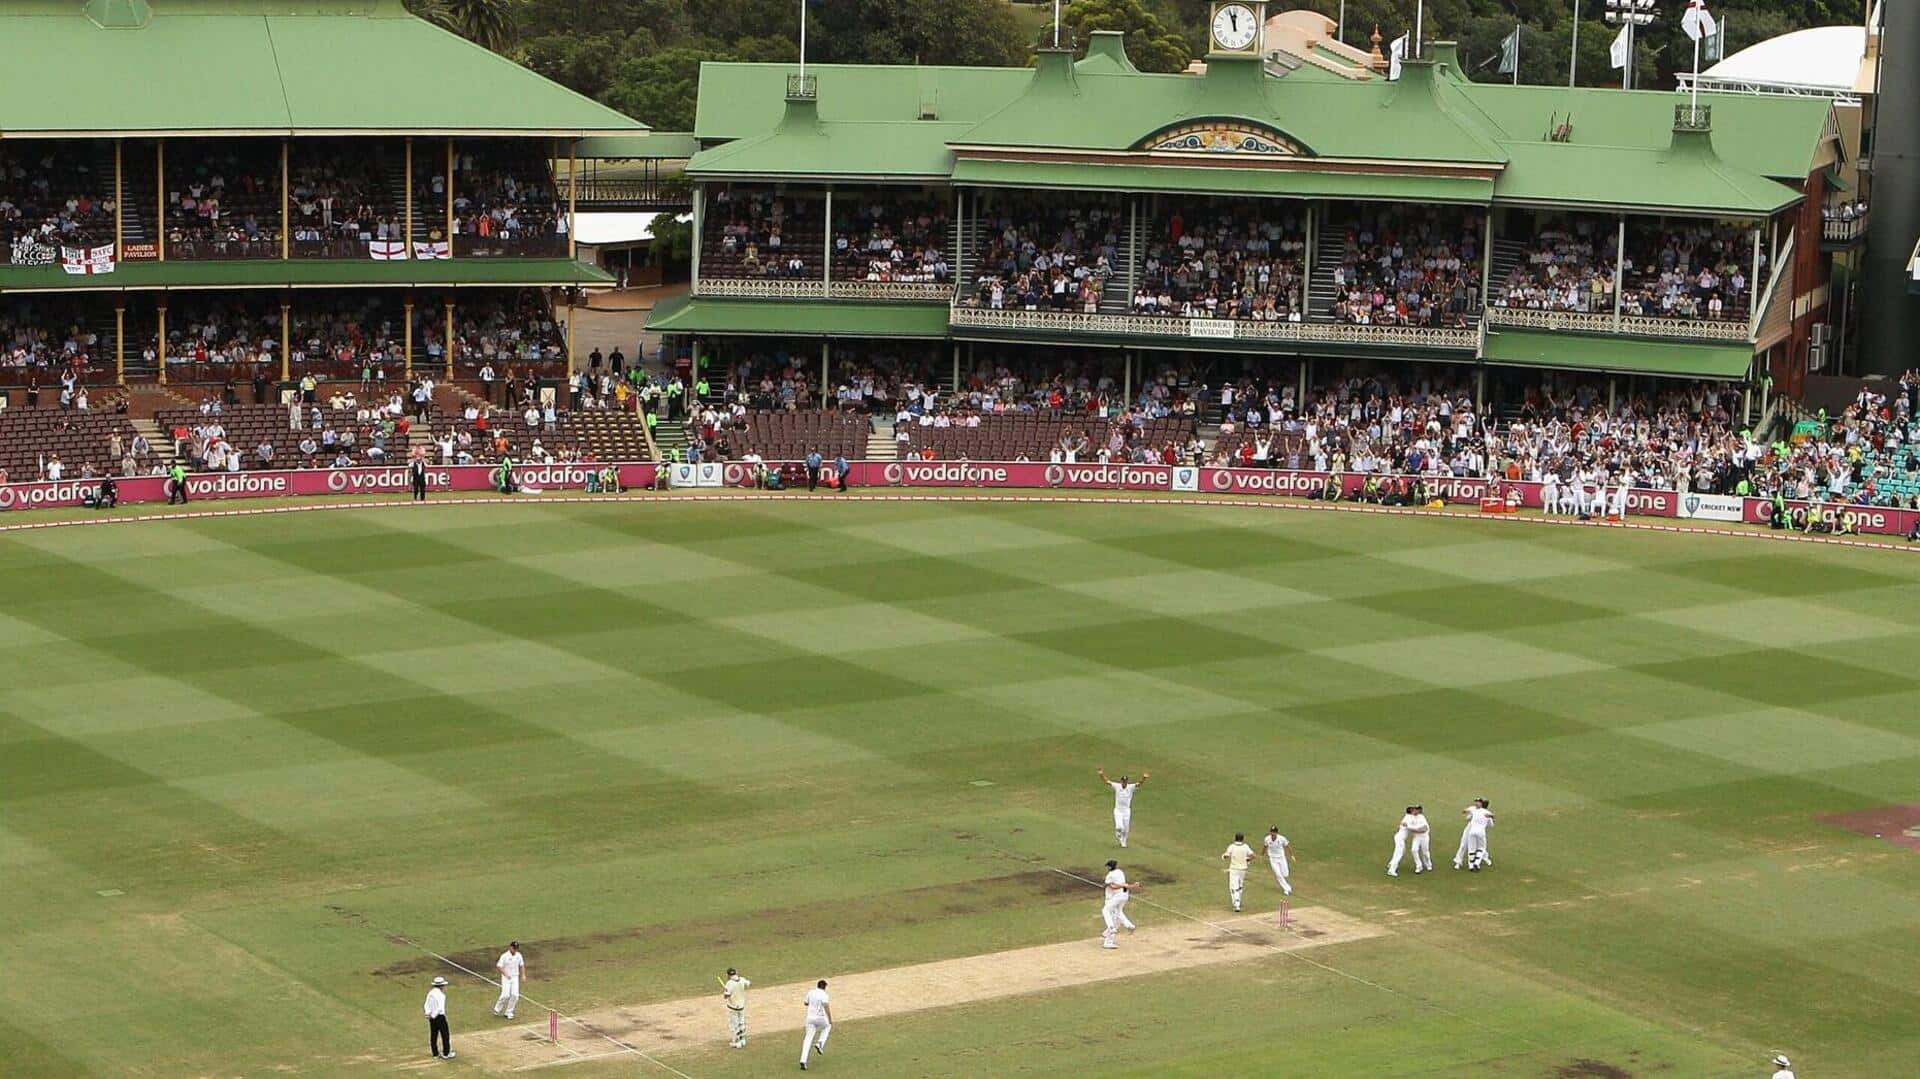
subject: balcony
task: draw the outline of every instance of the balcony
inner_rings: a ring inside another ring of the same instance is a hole
[[[1750,339],[1750,329],[1746,320],[1741,318],[1711,320],[1615,315],[1610,312],[1595,313],[1489,306],[1483,315],[1490,326],[1592,334],[1707,341],[1746,341]]]
[[[1831,212],[1822,219],[1822,246],[1830,250],[1852,246],[1865,240],[1868,227],[1868,216],[1865,210],[1859,210],[1851,217],[1844,217],[1838,212]]]
[[[1455,350],[1473,352],[1478,344],[1478,330],[1471,328],[1433,328],[1317,322],[1273,322],[1042,310],[1008,310],[958,306],[951,309],[950,325],[1037,333],[1243,341],[1253,343],[1299,343]]]
[[[885,282],[858,280],[824,282],[818,278],[768,277],[739,278],[717,277],[701,277],[694,291],[701,296],[790,300],[795,299],[820,299],[933,303],[950,301],[953,289],[952,283],[934,282]]]

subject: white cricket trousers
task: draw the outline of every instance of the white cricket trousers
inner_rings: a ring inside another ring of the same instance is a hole
[[[743,1008],[736,1008],[727,1006],[728,1022],[731,1044],[743,1047],[746,1043],[746,1022]]]
[[[1430,831],[1413,834],[1412,841],[1412,851],[1416,869],[1429,871],[1433,869],[1431,857]]]
[[[1487,854],[1487,835],[1485,830],[1467,830],[1463,833],[1454,863],[1456,868],[1469,864],[1473,854],[1478,852],[1481,865],[1491,864]]]
[[[493,1012],[497,1015],[513,1016],[519,999],[519,976],[502,977],[500,984],[501,988],[500,996],[493,1007]]]
[[[800,1059],[801,1064],[806,1064],[815,1048],[824,1050],[831,1031],[831,1024],[823,1020],[819,1021],[808,1020],[803,1030],[803,1042]]]
[[[1113,813],[1115,835],[1119,846],[1125,848],[1128,844],[1131,812],[1130,808],[1116,808]]]
[[[1393,839],[1393,852],[1387,869],[1388,875],[1397,875],[1398,869],[1405,855],[1409,833],[1405,828],[1396,830]],[[1418,863],[1416,857],[1416,868]]]
[[[1104,901],[1102,911],[1104,928],[1103,939],[1106,944],[1114,944],[1118,929],[1123,928],[1131,930],[1136,927],[1123,911],[1129,896],[1126,892],[1122,892]]]
[[[1229,893],[1233,909],[1237,912],[1241,910],[1246,878],[1246,870],[1229,868],[1228,873]]]
[[[1291,895],[1292,891],[1289,880],[1290,871],[1288,863],[1284,857],[1270,859],[1270,865],[1274,873],[1277,882],[1285,895]]]

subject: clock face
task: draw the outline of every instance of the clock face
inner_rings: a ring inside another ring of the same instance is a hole
[[[1211,24],[1212,41],[1222,50],[1239,51],[1247,49],[1253,42],[1258,30],[1258,24],[1251,8],[1243,4],[1234,3],[1224,5],[1217,9]]]

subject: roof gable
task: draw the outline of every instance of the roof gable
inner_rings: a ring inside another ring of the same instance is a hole
[[[0,138],[110,134],[331,134],[367,132],[573,136],[641,133],[645,126],[412,15],[395,0],[179,0],[156,5],[143,23],[111,18],[104,27],[90,15],[133,10],[123,3],[85,7],[80,0],[10,0],[0,7],[0,37],[23,54],[58,57],[69,70],[114,72],[111,80],[75,79],[49,94],[42,65],[0,65]],[[183,57],[208,57],[214,62],[183,62]]]

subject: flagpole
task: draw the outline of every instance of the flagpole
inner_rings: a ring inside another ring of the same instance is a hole
[[[1340,0],[1338,11],[1338,22],[1336,34],[1337,39],[1344,43],[1344,24],[1345,18],[1346,0]]]
[[[1700,70],[1701,36],[1695,36],[1693,41],[1694,63],[1694,77],[1691,88],[1690,113],[1696,124],[1698,115],[1698,79]]]
[[[1053,5],[1053,47],[1057,50],[1060,46],[1060,0],[1054,0]]]
[[[1416,58],[1423,56],[1422,38],[1423,34],[1423,20],[1424,0],[1417,0],[1416,13],[1416,25],[1414,29],[1413,54]]]
[[[1520,58],[1522,39],[1520,25],[1517,20],[1514,33],[1514,62],[1512,76],[1512,85],[1517,86],[1520,66]]]
[[[1573,17],[1572,40],[1570,51],[1569,74],[1569,88],[1575,87],[1577,75],[1577,62],[1580,0],[1573,0]]]
[[[799,56],[799,74],[804,87],[805,71],[807,11],[808,0],[800,0]]]

